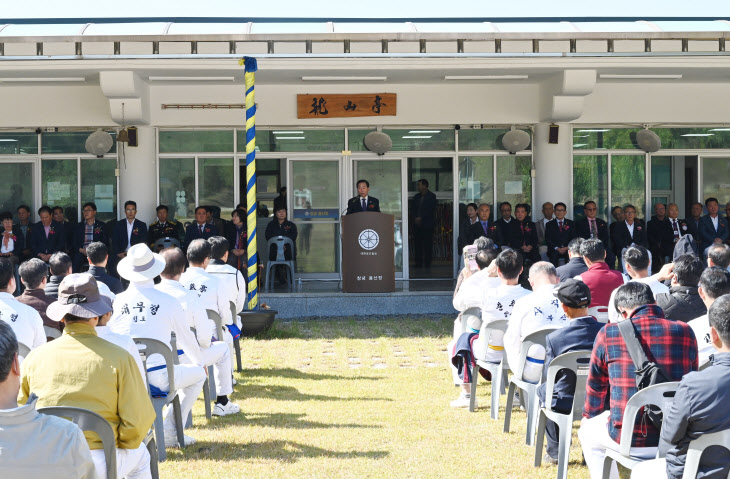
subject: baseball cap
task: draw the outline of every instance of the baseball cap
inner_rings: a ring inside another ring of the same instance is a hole
[[[565,306],[578,309],[588,307],[591,302],[591,293],[589,287],[582,281],[574,279],[569,279],[556,285],[553,291],[553,296],[560,300]]]

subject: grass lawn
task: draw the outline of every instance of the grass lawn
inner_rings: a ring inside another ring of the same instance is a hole
[[[453,318],[400,318],[380,320],[315,320],[277,323],[265,338],[242,340],[244,373],[236,373],[237,383],[232,399],[241,406],[242,414],[206,421],[201,397],[194,407],[194,427],[186,432],[199,441],[185,450],[168,449],[168,461],[159,465],[162,478],[384,478],[501,478],[520,477],[555,478],[557,469],[551,466],[533,467],[534,449],[524,444],[526,417],[524,411],[514,410],[511,434],[502,433],[504,397],[499,421],[490,420],[488,409],[490,387],[482,380],[478,389],[479,410],[475,413],[449,408],[449,402],[458,396],[447,363],[446,346],[453,327]],[[589,478],[587,468],[581,465],[578,443],[574,438],[569,478]]]

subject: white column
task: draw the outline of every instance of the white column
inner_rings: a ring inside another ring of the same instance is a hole
[[[119,166],[120,170],[120,186],[119,205],[120,217],[124,217],[123,205],[126,200],[136,200],[138,213],[137,218],[149,224],[155,221],[156,214],[155,209],[157,205],[157,177],[155,135],[155,129],[151,127],[138,127],[138,147],[125,146],[126,168],[124,159],[120,156]]]
[[[542,203],[549,201],[553,203],[564,202],[568,207],[568,217],[572,217],[572,172],[571,165],[572,143],[571,126],[567,123],[558,124],[559,132],[557,144],[548,144],[550,123],[538,123],[535,128],[532,146],[535,175],[533,179],[534,189],[534,195],[532,208],[533,212],[533,220],[541,218]]]

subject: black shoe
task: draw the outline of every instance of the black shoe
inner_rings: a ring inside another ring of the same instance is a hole
[[[557,465],[558,463],[558,459],[556,458],[554,458],[548,454],[545,454],[543,458],[542,462],[547,464],[550,465]]]

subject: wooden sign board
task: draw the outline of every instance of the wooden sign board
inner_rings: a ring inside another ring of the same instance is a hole
[[[391,93],[379,93],[375,94],[297,94],[297,119],[327,118],[342,118],[376,116],[396,116],[396,100],[397,94]]]

